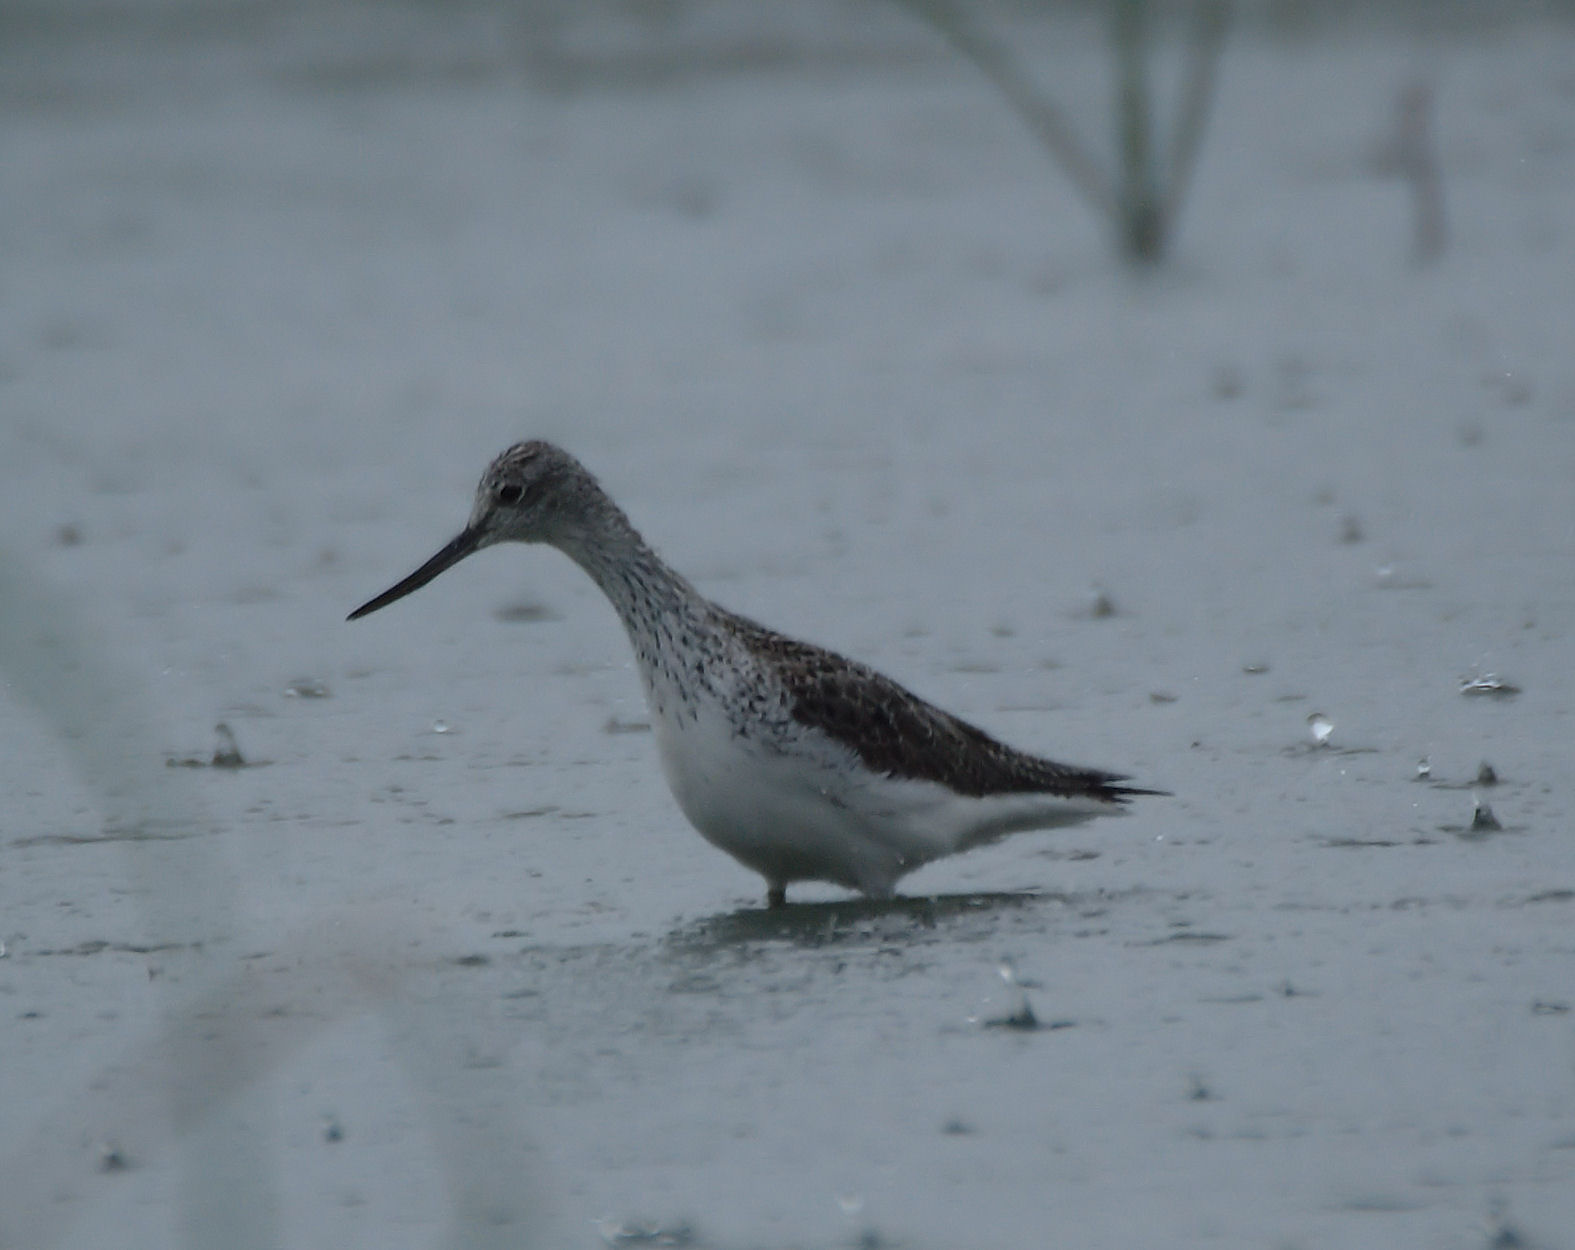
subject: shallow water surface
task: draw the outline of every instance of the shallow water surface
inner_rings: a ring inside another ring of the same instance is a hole
[[[659,79],[540,78],[530,39],[487,6],[293,6],[228,18],[174,6],[139,40],[127,15],[19,31],[4,47],[10,283],[0,295],[0,617],[0,773],[0,1245],[452,1246],[955,1247],[1575,1247],[1575,996],[1571,990],[1572,452],[1568,293],[1575,285],[1567,27],[1549,22],[1473,36],[1235,39],[1175,264],[1142,281],[1113,268],[1104,236],[984,83],[896,7],[838,8],[779,69],[670,56]],[[806,885],[767,912],[761,883],[689,830],[664,787],[620,626],[583,575],[553,551],[489,550],[377,617],[342,620],[455,532],[487,458],[522,436],[552,437],[584,459],[663,554],[722,604],[859,657],[1011,742],[1172,791],[1112,820],[1014,839],[916,872],[891,904]],[[1404,189],[1372,172],[1370,149],[1419,62],[1436,78],[1452,245],[1425,271],[1408,259]],[[1030,47],[1065,97],[1096,113],[1108,96],[1082,33]],[[568,32],[589,63],[627,67],[623,25]],[[730,24],[714,14],[661,36],[737,52]]]

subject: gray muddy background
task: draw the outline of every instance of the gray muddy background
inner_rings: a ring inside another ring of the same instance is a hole
[[[524,1246],[879,1247],[1575,1248],[1575,646],[1575,27],[1558,11],[1449,25],[1411,9],[1358,20],[1248,8],[1226,45],[1215,112],[1172,258],[1146,277],[1117,263],[1104,228],[978,72],[901,6],[232,4],[8,5],[0,51],[0,516],[0,941],[0,1246]],[[580,455],[674,564],[727,605],[861,657],[1011,741],[1174,790],[1121,820],[1016,840],[924,870],[889,907],[813,886],[782,916],[761,912],[762,884],[689,830],[663,786],[623,635],[591,584],[556,552],[497,549],[364,623],[343,614],[417,565],[459,526],[487,458],[521,436],[550,436]],[[999,7],[989,14],[1101,153],[1108,145],[1109,65],[1098,15]],[[1378,160],[1404,87],[1430,84],[1449,235],[1442,256],[1414,264],[1408,191]],[[246,766],[213,767],[222,721]],[[1520,692],[1461,693],[1489,674]]]

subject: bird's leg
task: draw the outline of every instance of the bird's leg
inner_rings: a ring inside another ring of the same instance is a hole
[[[771,909],[778,909],[786,906],[786,890],[785,883],[768,883],[767,906]]]

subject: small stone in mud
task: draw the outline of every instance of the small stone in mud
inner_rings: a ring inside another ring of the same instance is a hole
[[[338,1143],[344,1139],[345,1131],[341,1123],[334,1116],[326,1116],[323,1122],[323,1138],[326,1143]]]
[[[1221,401],[1229,401],[1240,397],[1244,389],[1244,382],[1241,372],[1235,365],[1222,362],[1214,366],[1210,374],[1210,388],[1214,397]]]
[[[1496,786],[1499,780],[1496,771],[1491,763],[1485,760],[1480,765],[1475,781],[1478,786]]]
[[[1470,827],[1470,831],[1474,833],[1500,831],[1502,826],[1489,805],[1478,799],[1474,801],[1474,812]]]
[[[603,1243],[610,1247],[642,1246],[663,1247],[686,1247],[700,1244],[698,1236],[693,1226],[685,1222],[667,1224],[651,1221],[625,1221],[613,1219],[602,1219],[595,1222]]]
[[[1018,1008],[1008,1015],[988,1019],[982,1022],[985,1028],[1002,1029],[1026,1032],[1049,1031],[1058,1031],[1074,1027],[1076,1022],[1069,1019],[1059,1019],[1046,1022],[1038,1018],[1025,994]]]
[[[234,733],[226,723],[221,722],[215,726],[216,744],[210,756],[194,756],[171,757],[166,760],[167,767],[194,768],[214,768],[236,770],[253,766],[241,753]]]
[[[1200,1075],[1194,1073],[1190,1078],[1188,1097],[1190,1101],[1200,1102],[1215,1101],[1217,1096]]]
[[[1509,1218],[1507,1204],[1500,1199],[1493,1202],[1489,1213],[1487,1250],[1534,1250],[1533,1244],[1513,1223]]]
[[[1416,767],[1415,774],[1415,779],[1419,781],[1428,781],[1431,777],[1431,767],[1429,757],[1423,756],[1419,761]]]
[[[98,1167],[101,1172],[111,1173],[125,1171],[131,1167],[131,1160],[124,1150],[112,1143],[105,1143],[100,1150]]]
[[[607,719],[602,728],[604,733],[610,735],[617,735],[649,732],[651,728],[650,722],[631,720],[622,720],[612,715]]]
[[[1027,1031],[1035,1031],[1041,1026],[1025,994],[1017,1009],[1009,1015],[993,1018],[985,1022],[987,1027],[1006,1028]]]
[[[211,760],[211,766],[217,768],[237,769],[245,766],[245,760],[240,750],[234,733],[226,723],[220,722],[215,726],[216,744]]]
[[[331,697],[331,692],[327,683],[321,679],[310,677],[301,677],[289,682],[283,693],[286,698],[300,698],[323,699]]]
[[[1097,589],[1094,593],[1088,609],[1088,615],[1095,619],[1105,619],[1117,615],[1117,608],[1112,597],[1103,589]]]
[[[505,605],[495,610],[495,619],[505,623],[532,623],[559,620],[561,615],[550,607],[541,603],[527,600]]]
[[[1356,544],[1364,541],[1365,533],[1360,518],[1353,514],[1347,513],[1341,517],[1338,535],[1338,541],[1342,544]]]
[[[1520,688],[1491,672],[1483,675],[1460,679],[1460,693],[1467,696],[1508,698],[1522,693]]]
[[[57,544],[63,547],[72,547],[82,544],[83,536],[79,526],[73,523],[63,523],[56,528],[55,537]]]

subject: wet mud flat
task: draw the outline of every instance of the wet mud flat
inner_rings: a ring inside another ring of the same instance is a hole
[[[1575,859],[1568,760],[1575,695],[1570,505],[1575,377],[1562,310],[1575,283],[1567,28],[1554,22],[1459,36],[1233,40],[1175,265],[1135,281],[990,91],[889,15],[896,57],[546,87],[497,52],[434,63],[425,9],[366,31],[407,56],[368,57],[354,11],[304,8],[272,25],[57,30],[7,43],[12,208],[0,221],[15,280],[0,295],[4,803],[0,820],[0,1245],[932,1247],[1575,1247]],[[535,434],[573,449],[670,560],[720,603],[869,662],[1011,742],[1173,790],[1116,821],[1028,836],[922,870],[889,905],[811,887],[770,913],[759,882],[694,835],[667,796],[619,626],[576,570],[545,552],[486,553],[392,616],[345,627],[342,617],[460,522],[478,463]],[[1427,269],[1409,255],[1405,195],[1370,159],[1420,55],[1435,83],[1450,243]],[[1045,62],[1068,99],[1105,100],[1084,47]],[[494,46],[482,5],[440,47]]]

